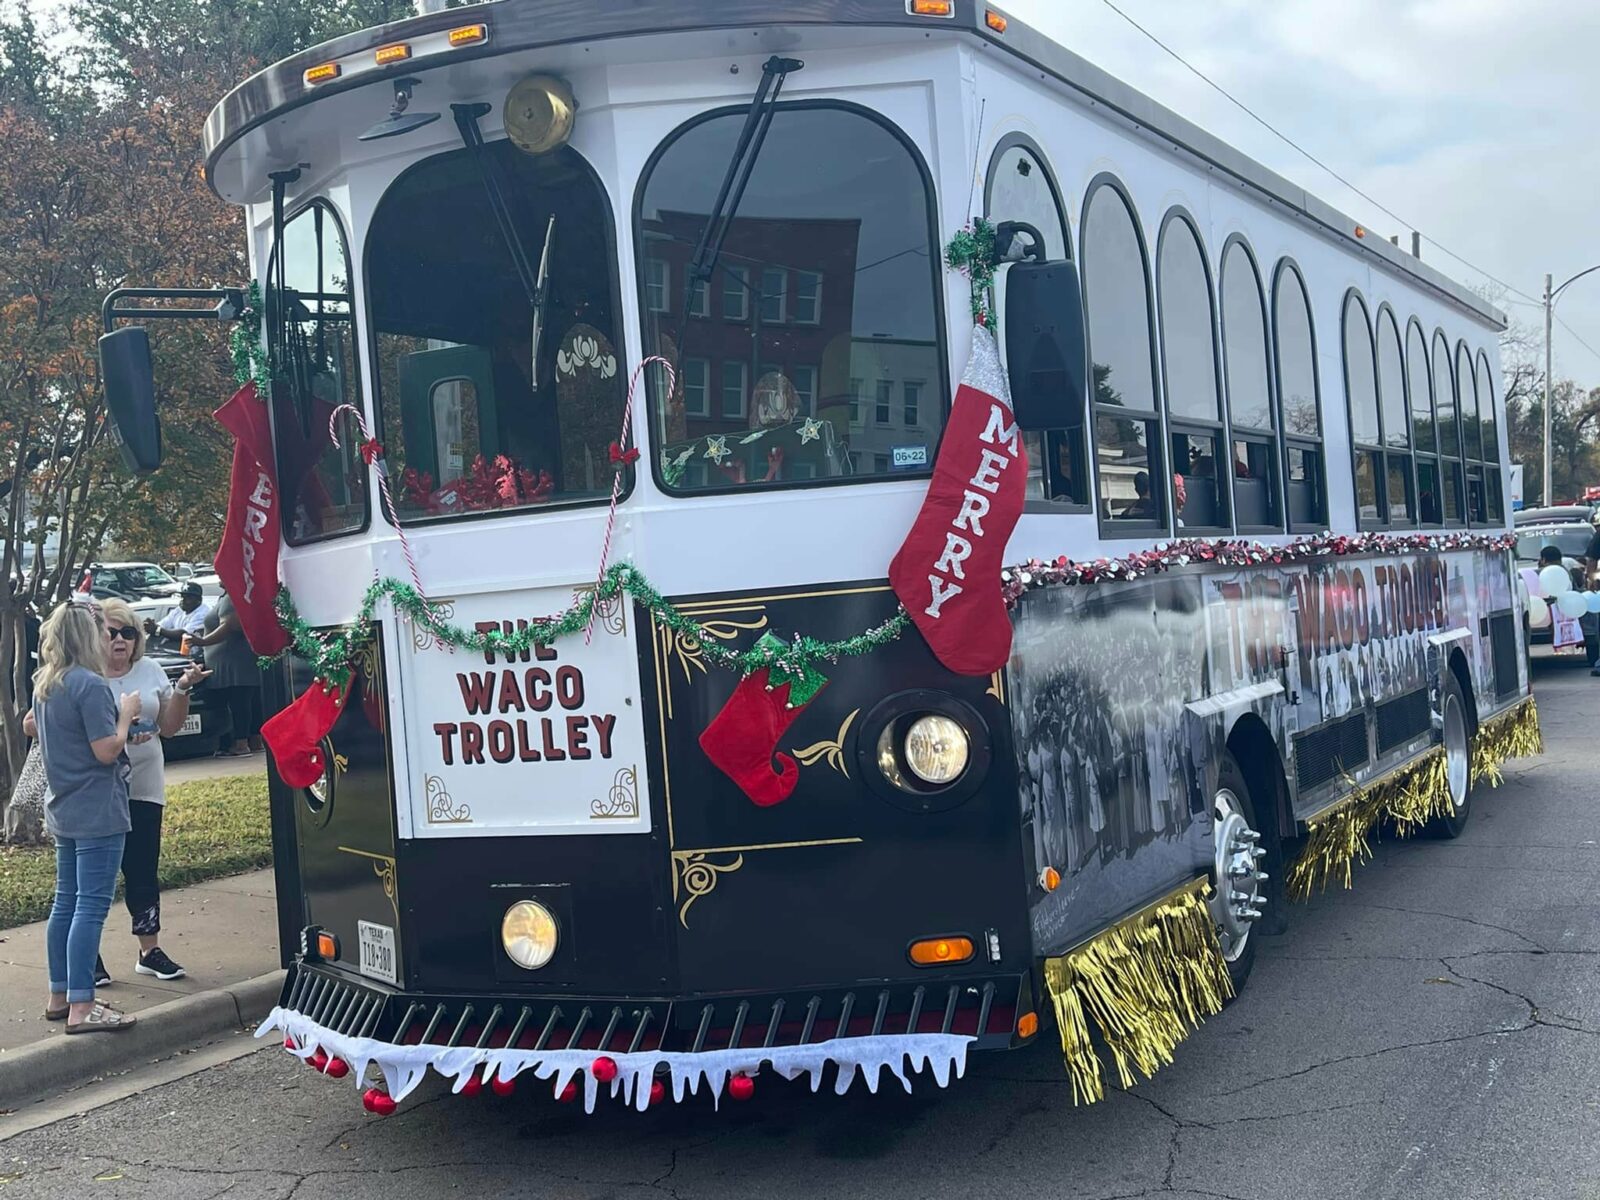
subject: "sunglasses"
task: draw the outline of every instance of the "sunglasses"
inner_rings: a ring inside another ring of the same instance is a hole
[[[106,631],[108,636],[113,639],[120,638],[131,642],[136,639],[138,632],[135,626],[122,626],[120,627],[109,627]]]

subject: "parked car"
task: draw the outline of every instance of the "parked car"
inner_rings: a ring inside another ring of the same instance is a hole
[[[114,597],[126,600],[139,619],[150,618],[160,621],[177,601],[181,586],[178,580],[154,562],[92,563],[86,570],[91,594],[101,599]]]
[[[1589,520],[1590,509],[1584,506],[1562,506],[1533,512],[1556,515],[1534,523],[1517,522],[1515,556],[1517,568],[1537,567],[1540,552],[1546,545],[1554,545],[1561,551],[1563,565],[1570,573],[1574,588],[1588,591],[1600,581],[1589,577],[1585,555],[1596,529]],[[1584,634],[1587,662],[1593,667],[1600,658],[1600,614],[1586,613],[1579,619]],[[1529,644],[1550,644],[1553,638],[1553,625],[1529,630]]]
[[[1572,504],[1519,510],[1513,514],[1513,526],[1520,530],[1523,526],[1569,524],[1575,522],[1589,522],[1595,506],[1586,504]]]
[[[227,707],[215,701],[214,693],[208,691],[206,683],[202,681],[191,692],[188,716],[182,729],[171,737],[163,739],[164,754],[168,761],[212,755],[223,746],[231,721]],[[171,649],[148,650],[148,656],[162,667],[171,682],[175,683],[192,661]]]

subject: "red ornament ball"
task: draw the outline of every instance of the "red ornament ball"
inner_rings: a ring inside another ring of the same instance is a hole
[[[319,1048],[310,1058],[305,1060],[309,1065],[321,1073],[327,1066],[329,1061],[328,1056]]]
[[[293,1051],[297,1049],[297,1045],[292,1037],[286,1037],[284,1040],[283,1045],[286,1050]]]
[[[475,1097],[481,1093],[483,1085],[481,1078],[476,1069],[467,1079],[459,1094],[470,1097]]]
[[[393,1115],[397,1108],[397,1102],[389,1094],[374,1089],[372,1110],[376,1115],[383,1116]]]
[[[328,1060],[323,1070],[326,1075],[336,1079],[344,1078],[348,1073],[350,1068],[348,1063],[341,1058],[333,1057]]]
[[[665,1083],[660,1079],[652,1079],[649,1090],[649,1104],[653,1106],[664,1101],[667,1095],[667,1089]]]
[[[609,1083],[616,1079],[619,1070],[618,1065],[612,1057],[602,1055],[594,1060],[590,1068],[590,1073],[595,1080],[600,1083]]]
[[[515,1090],[515,1080],[501,1077],[497,1074],[489,1083],[495,1095],[503,1097],[510,1096]]]
[[[364,1109],[370,1113],[375,1112],[374,1103],[374,1097],[378,1094],[376,1088],[368,1088],[362,1092],[362,1105]]]
[[[569,1081],[563,1089],[559,1092],[557,1099],[562,1103],[572,1103],[577,1100],[579,1093],[577,1085],[575,1081]]]
[[[755,1080],[746,1074],[736,1074],[728,1081],[728,1094],[731,1099],[742,1102],[749,1100],[755,1093]]]

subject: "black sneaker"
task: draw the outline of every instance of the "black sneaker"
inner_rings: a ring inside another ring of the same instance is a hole
[[[135,969],[138,974],[152,976],[162,980],[174,980],[185,976],[185,969],[169,958],[159,946],[139,956]]]
[[[114,982],[107,969],[101,957],[97,955],[94,973],[94,983],[97,988],[107,986]]]

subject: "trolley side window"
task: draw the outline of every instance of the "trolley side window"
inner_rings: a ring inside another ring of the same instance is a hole
[[[329,436],[329,419],[340,405],[361,405],[359,373],[355,350],[349,262],[344,234],[331,207],[317,201],[286,221],[281,248],[275,246],[267,275],[269,323],[282,337],[274,367],[273,424],[281,492],[284,534],[290,544],[302,544],[364,529],[369,515],[365,467],[360,455],[357,427],[351,414],[343,414],[338,427],[340,449],[335,450]],[[278,287],[279,251],[282,255],[282,288]]]
[[[397,508],[402,522],[565,504],[602,503],[610,498],[614,469],[607,451],[620,430],[627,379],[615,322],[617,282],[609,201],[594,174],[570,146],[534,158],[499,140],[484,147],[485,167],[499,182],[521,253],[544,287],[530,288],[490,205],[483,174],[466,149],[438,155],[407,171],[386,193],[373,218],[365,259],[384,442]]]
[[[930,185],[914,150],[892,129],[860,109],[808,102],[778,106],[737,205],[723,210],[721,249],[696,256],[747,115],[740,109],[691,122],[670,136],[641,181],[637,238],[645,352],[675,364],[675,385],[669,393],[664,370],[649,374],[654,464],[663,488],[679,492],[728,491],[927,475],[947,412],[938,253]]]
[[[1283,258],[1276,269],[1273,327],[1276,365],[1285,445],[1286,496],[1290,530],[1295,531],[1319,530],[1326,525],[1326,488],[1314,330],[1305,286],[1297,265]]]
[[[1504,524],[1504,502],[1498,427],[1497,406],[1488,358],[1481,350],[1477,359],[1477,387],[1480,406],[1481,431],[1489,523],[1497,525]]]

